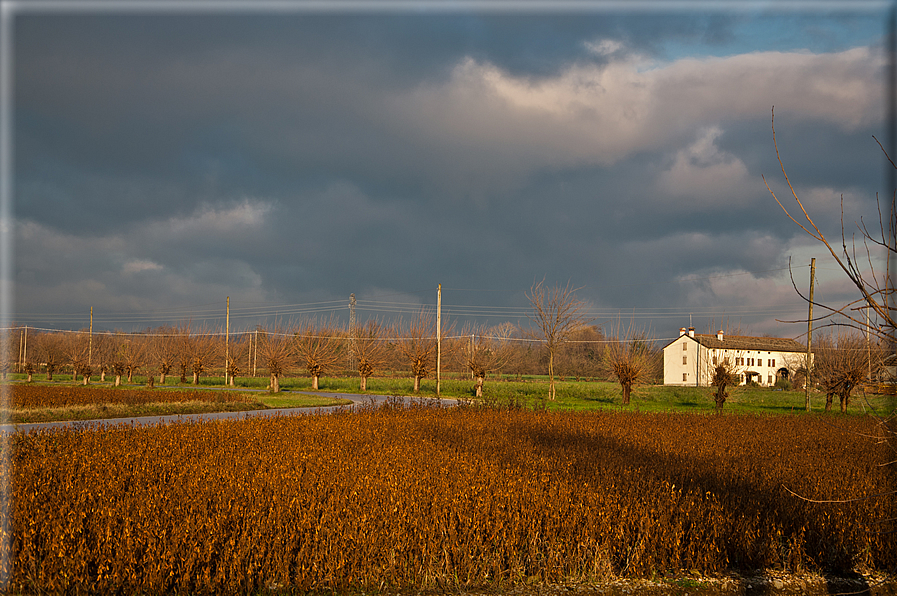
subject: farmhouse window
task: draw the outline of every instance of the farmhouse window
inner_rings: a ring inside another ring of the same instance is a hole
[[[683,342],[682,345],[683,351],[687,351],[688,347],[687,343],[685,342]]]
[[[687,381],[687,377],[688,373],[683,373],[683,382],[685,382]]]
[[[772,379],[772,375],[768,375],[768,384],[772,384],[773,380]]]
[[[687,356],[685,355],[683,355],[682,359],[682,363],[683,365],[687,365]]]

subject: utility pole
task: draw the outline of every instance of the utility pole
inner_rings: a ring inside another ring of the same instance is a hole
[[[89,346],[88,363],[88,367],[92,366],[91,365],[92,353],[92,337],[93,315],[93,308],[91,305],[90,310],[90,314],[89,337]]]
[[[226,346],[225,359],[225,385],[229,385],[229,316],[229,295],[226,301],[226,335],[225,342]]]
[[[354,372],[357,368],[356,360],[355,341],[356,319],[356,313],[355,309],[356,305],[355,293],[351,293],[349,303],[350,316],[349,319],[350,339],[349,354],[349,369]]]
[[[806,370],[805,408],[808,413],[811,409],[810,402],[811,371],[812,369],[812,351],[811,353],[812,337],[813,309],[814,293],[815,265],[815,258],[812,258],[810,268],[809,305],[807,341]]]
[[[436,393],[437,397],[440,397],[441,372],[441,283],[438,284],[437,297],[437,354],[436,377]]]

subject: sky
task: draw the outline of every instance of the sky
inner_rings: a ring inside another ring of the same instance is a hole
[[[350,293],[356,296],[357,318],[392,319],[435,304],[441,283],[443,316],[461,323],[529,323],[527,293],[535,283],[575,287],[594,325],[633,320],[660,339],[676,337],[681,326],[798,338],[805,330],[806,306],[792,284],[807,291],[810,259],[816,257],[816,300],[838,305],[854,298],[848,281],[824,248],[788,218],[767,190],[764,177],[788,209],[796,208],[776,157],[771,124],[790,181],[820,229],[840,246],[842,197],[848,240],[860,219],[877,226],[876,193],[891,197],[883,154],[873,136],[887,144],[887,3],[681,3],[615,4],[423,3],[140,4],[4,2],[7,137],[10,159],[4,247],[12,284],[11,322],[55,329],[86,329],[92,307],[94,329],[144,329],[170,323],[222,324],[228,297],[232,330],[304,316],[347,318]]]

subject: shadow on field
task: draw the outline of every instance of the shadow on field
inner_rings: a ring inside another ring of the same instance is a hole
[[[762,569],[771,569],[773,573],[790,574],[803,571],[807,565],[824,571],[827,589],[829,594],[868,593],[870,588],[862,576],[852,571],[854,563],[850,545],[832,544],[833,533],[845,531],[833,526],[815,511],[816,505],[803,501],[777,486],[778,480],[774,477],[763,479],[764,469],[745,455],[731,467],[722,467],[716,457],[685,455],[663,449],[660,443],[655,446],[643,435],[628,441],[607,433],[534,425],[517,439],[531,442],[536,449],[551,455],[560,452],[590,454],[600,453],[602,463],[610,468],[636,470],[643,477],[645,486],[665,482],[693,495],[711,495],[717,499],[723,511],[746,520],[758,520],[758,526],[778,529],[778,536],[754,530],[743,535],[717,536],[715,540],[733,571],[756,573]],[[745,594],[781,593],[781,580],[771,575],[759,575],[753,584],[744,583],[741,588]],[[590,479],[592,460],[576,458],[570,470],[574,478]],[[641,543],[641,529],[624,529],[619,539],[624,543]],[[462,442],[454,443],[441,438],[451,449],[467,451],[474,460],[481,454]],[[611,562],[616,573],[626,574],[629,561],[617,558]],[[731,449],[731,445],[723,439],[717,449]],[[711,440],[695,434],[694,441]],[[740,522],[726,521],[724,527]],[[780,455],[787,460],[787,448]]]

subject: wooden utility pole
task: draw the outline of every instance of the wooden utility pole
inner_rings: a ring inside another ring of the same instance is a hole
[[[437,397],[440,397],[441,372],[441,283],[438,284],[437,297],[437,352],[436,375],[436,393]]]
[[[809,305],[806,361],[805,365],[806,369],[806,380],[805,403],[805,408],[808,413],[811,410],[810,399],[811,375],[812,365],[812,351],[811,353],[812,337],[813,309],[814,293],[815,265],[815,258],[812,258],[810,268]]]
[[[226,337],[225,341],[226,345],[225,360],[225,385],[228,385],[230,380],[229,377],[229,297],[227,297],[226,304]]]
[[[349,357],[349,368],[352,372],[357,370],[356,355],[355,330],[356,332],[356,314],[355,310],[356,306],[356,301],[355,294],[351,292],[350,296],[349,307],[350,311],[349,324],[350,334]]]
[[[92,355],[92,337],[93,315],[93,308],[91,305],[90,310],[90,314],[89,337],[89,346],[88,363],[88,367],[92,366],[91,365]]]

